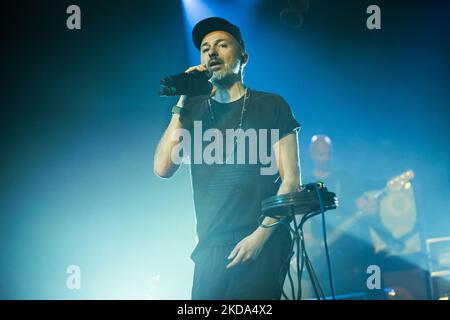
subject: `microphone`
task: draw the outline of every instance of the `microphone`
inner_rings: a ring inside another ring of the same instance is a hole
[[[174,75],[161,79],[160,83],[162,87],[159,93],[161,97],[162,96],[170,96],[185,95],[194,96],[210,94],[212,88],[212,84],[208,81],[210,77],[209,72],[203,72],[196,70],[188,73],[183,73]]]

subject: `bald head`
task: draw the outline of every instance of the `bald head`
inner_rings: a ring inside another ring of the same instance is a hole
[[[332,155],[332,144],[331,140],[328,136],[324,135],[314,135],[311,140],[310,147],[309,151],[315,167],[321,169],[329,169],[331,161]]]

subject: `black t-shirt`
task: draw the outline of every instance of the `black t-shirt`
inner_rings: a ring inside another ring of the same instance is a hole
[[[261,168],[270,166],[266,163],[261,163],[259,156],[256,163],[249,161],[249,145],[247,140],[245,150],[246,160],[244,164],[237,163],[237,158],[233,158],[234,164],[224,163],[230,159],[229,153],[222,157],[224,164],[217,164],[195,163],[194,154],[195,150],[191,150],[190,163],[196,219],[196,227],[199,247],[218,242],[214,240],[227,233],[245,230],[252,231],[257,228],[261,201],[270,196],[275,195],[278,189],[276,182],[278,176],[278,169],[271,175],[261,174]],[[268,93],[249,90],[246,105],[246,110],[243,117],[242,130],[255,129],[257,133],[261,129],[267,129],[267,138],[257,135],[258,149],[261,143],[267,143],[267,154],[271,154],[271,146],[275,141],[271,140],[270,129],[279,129],[279,139],[300,128],[300,124],[295,119],[289,106],[281,96]],[[201,96],[189,100],[186,104],[187,115],[182,117],[182,121],[189,130],[193,141],[200,138],[194,136],[201,131],[194,129],[194,121],[201,122],[201,129],[202,137],[206,130],[213,128],[219,129],[221,134],[227,129],[235,129],[240,122],[244,97],[231,103],[219,103],[209,98],[210,107],[206,96]],[[201,149],[204,150],[211,141],[202,141]],[[211,118],[210,106],[214,115],[215,121]],[[223,146],[228,136],[223,135]]]

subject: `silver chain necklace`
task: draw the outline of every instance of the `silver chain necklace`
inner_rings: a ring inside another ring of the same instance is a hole
[[[246,87],[244,95],[244,99],[243,101],[240,119],[239,123],[233,128],[233,132],[234,131],[238,129],[242,129],[245,112],[247,111],[247,100],[249,96],[250,91],[249,93],[248,87]],[[211,98],[208,98],[208,105],[209,111],[213,126],[215,127],[214,130],[216,134],[217,134],[219,130],[217,124],[215,116],[213,111],[212,108],[211,102]],[[228,163],[231,156],[234,155],[234,152],[236,148],[238,136],[234,135],[233,147],[232,151],[230,155],[226,156],[225,163]],[[225,131],[226,133],[226,129],[225,127]]]
[[[242,129],[243,121],[247,106],[248,92],[249,92],[247,86],[244,93],[244,98],[242,107],[240,119],[239,123],[235,126],[234,130],[238,129]],[[211,119],[217,133],[218,128],[216,120],[214,113],[212,109],[211,101],[211,98],[208,98],[208,107]]]

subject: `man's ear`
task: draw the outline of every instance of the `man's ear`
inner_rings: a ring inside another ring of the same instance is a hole
[[[247,64],[249,59],[249,55],[247,53],[243,52],[242,55],[241,59],[241,63],[242,65],[246,65]]]

